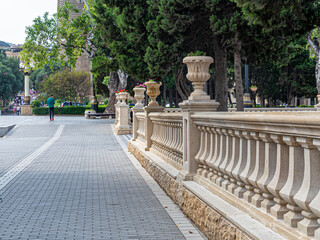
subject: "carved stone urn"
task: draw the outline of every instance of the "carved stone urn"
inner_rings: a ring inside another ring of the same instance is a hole
[[[118,105],[120,102],[120,100],[119,96],[120,98],[119,93],[115,93],[116,98],[117,102],[114,104]]]
[[[152,107],[156,107],[159,106],[159,105],[156,100],[157,96],[161,95],[160,94],[160,90],[159,89],[162,84],[161,82],[152,81],[149,81],[144,83],[144,84],[147,88],[147,92],[146,92],[148,96],[149,96],[151,100],[148,106]]]
[[[143,100],[145,96],[144,94],[146,89],[142,87],[135,87],[137,88],[133,88],[133,90],[135,93],[134,97],[137,101],[136,105],[135,103],[135,108],[143,108],[144,104],[143,106],[142,101]]]
[[[119,98],[121,102],[120,105],[126,105],[126,100],[128,96],[128,93],[126,92],[119,92],[121,93],[117,93],[119,94]]]
[[[204,85],[209,78],[210,78],[209,69],[210,64],[213,63],[213,58],[208,56],[188,56],[183,59],[183,64],[184,62],[187,66],[188,70],[188,74],[186,76],[188,80],[192,82],[194,89],[194,90],[189,97],[189,100],[201,101],[206,100],[204,101],[210,100],[210,98],[204,90]]]

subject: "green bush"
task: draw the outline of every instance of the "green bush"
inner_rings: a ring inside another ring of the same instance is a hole
[[[44,107],[36,107],[32,109],[33,114],[38,115],[45,115],[49,114],[49,112],[48,108]]]
[[[55,107],[54,109],[55,114],[61,114],[80,115],[84,115],[86,109],[87,110],[91,108],[76,106],[67,106],[65,107]],[[47,107],[37,107],[33,108],[33,114],[38,115],[48,115],[49,113],[49,111]],[[103,113],[105,109],[105,107],[98,107],[98,113]]]
[[[313,107],[315,106],[309,105],[299,105],[298,108],[307,107]]]
[[[31,107],[33,108],[37,108],[42,106],[42,104],[40,100],[36,100],[32,102],[31,103]]]
[[[109,100],[109,98],[107,98],[106,100],[105,98],[104,104],[107,105]]]
[[[79,115],[84,115],[84,113],[86,109],[85,107],[81,107],[77,106],[78,107],[72,106],[68,106],[64,107],[55,107],[54,110],[55,114],[62,114]],[[38,115],[45,115],[49,114],[49,111],[47,107],[39,107],[33,109],[33,114]]]

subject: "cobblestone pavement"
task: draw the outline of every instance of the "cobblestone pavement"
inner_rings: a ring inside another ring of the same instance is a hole
[[[86,120],[82,117],[56,117],[56,122],[50,122],[47,117],[14,117],[0,116],[0,126],[13,122],[18,125],[6,136],[0,140],[0,239],[150,239],[186,239],[181,232],[144,179],[130,161],[113,134],[111,128],[112,120]],[[129,136],[123,136],[121,141],[125,143]],[[190,239],[199,239],[194,236]]]

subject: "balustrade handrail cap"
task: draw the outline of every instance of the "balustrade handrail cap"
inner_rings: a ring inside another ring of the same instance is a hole
[[[270,123],[289,124],[308,125],[319,126],[320,112],[200,112],[198,113],[194,113],[190,116],[195,120],[197,119],[214,120],[220,120],[239,121],[267,123],[270,122]]]

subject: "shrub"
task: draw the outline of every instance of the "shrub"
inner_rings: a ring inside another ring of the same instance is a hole
[[[44,107],[36,107],[32,109],[33,114],[38,115],[45,115],[49,114],[49,112],[48,108]]]
[[[299,105],[298,108],[307,107],[313,107],[315,106],[309,105]]]
[[[42,106],[42,102],[40,100],[36,100],[32,102],[31,103],[31,107],[33,108],[37,108]]]
[[[55,112],[55,114],[62,114],[79,115],[84,115],[85,111],[90,109],[90,107],[72,106],[68,106],[64,107],[56,107],[54,108]],[[49,111],[47,107],[37,107],[33,108],[33,114],[38,115],[45,115],[49,114]],[[98,113],[103,113],[105,109],[104,105],[103,107],[98,107]]]

